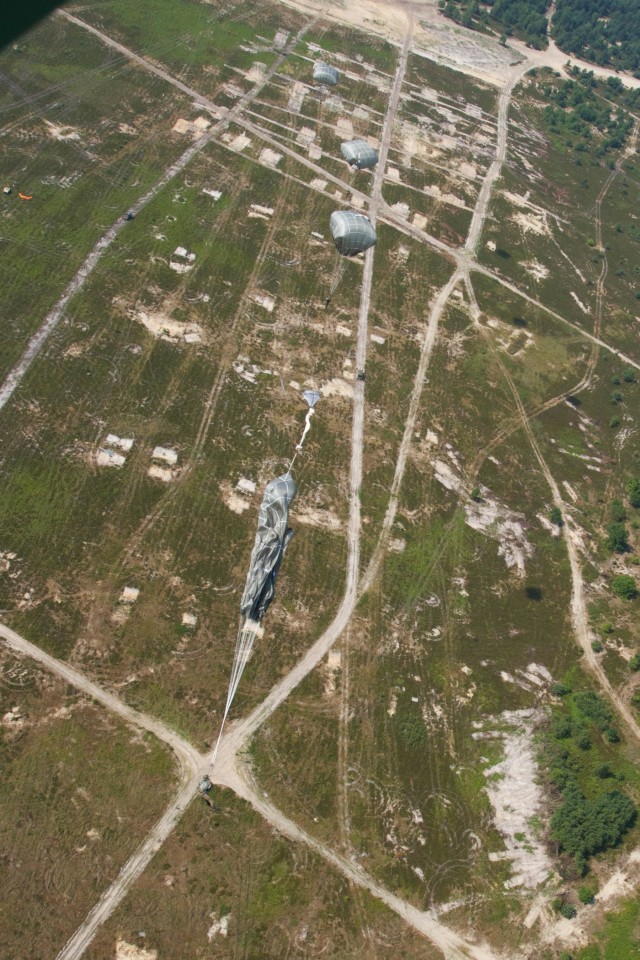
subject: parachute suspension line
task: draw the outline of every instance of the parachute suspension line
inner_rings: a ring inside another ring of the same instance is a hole
[[[310,423],[315,411],[314,409],[315,405],[320,398],[320,394],[315,391],[305,391],[303,396],[309,406],[306,416],[303,432],[300,440],[295,449],[295,453],[289,465],[287,472],[288,477],[291,473],[292,469],[298,454],[302,450],[306,436],[310,429]]]
[[[211,768],[215,765],[227,718],[241,678],[252,651],[257,636],[262,633],[258,620],[247,618],[239,625],[226,702],[218,737],[210,762]],[[287,471],[285,478],[290,478],[292,469],[298,454],[302,450],[306,436],[310,429],[311,421],[316,403],[320,400],[321,394],[314,390],[305,390],[302,395],[308,406],[303,432]],[[283,539],[282,550],[276,566],[271,568],[271,575],[275,576],[291,533],[291,531],[285,531],[287,539]],[[260,621],[273,594],[273,583],[270,594],[259,616]],[[292,479],[293,490],[287,498],[287,508],[296,491],[295,484]],[[240,607],[246,613],[249,609],[253,614],[254,608],[250,605]],[[261,511],[263,510],[270,485],[266,489]],[[254,552],[261,545],[258,533]],[[284,479],[280,477],[274,484]],[[284,496],[280,491],[279,496]]]
[[[219,734],[210,764],[213,768],[216,760],[226,721],[238,687],[240,680],[250,656],[259,629],[259,624],[250,620],[246,620],[240,626],[238,632],[226,703]]]
[[[346,259],[336,250],[336,255],[331,282],[329,293],[327,300],[327,305],[340,282],[344,274],[346,267]]]

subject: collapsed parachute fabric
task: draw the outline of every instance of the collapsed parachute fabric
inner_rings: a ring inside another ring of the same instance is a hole
[[[351,211],[335,211],[331,215],[329,224],[333,239],[338,252],[346,256],[352,256],[371,248],[377,241],[377,235],[370,220],[365,215]]]
[[[365,141],[361,139],[355,139],[341,143],[341,153],[349,165],[358,169],[362,169],[374,167],[378,161],[378,155],[376,150]]]
[[[249,620],[259,623],[262,619],[275,594],[275,583],[285,550],[293,534],[292,530],[288,528],[288,519],[289,507],[297,492],[295,481],[289,473],[271,481],[266,487],[258,518],[258,528],[251,557],[248,575],[241,603],[241,613]]]
[[[313,79],[318,82],[325,85],[334,86],[338,83],[339,77],[339,71],[334,67],[321,61],[317,61],[314,66],[313,71]]]

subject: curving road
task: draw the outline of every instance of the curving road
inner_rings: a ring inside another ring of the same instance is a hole
[[[359,585],[360,547],[360,498],[365,400],[364,383],[355,383],[351,447],[347,572],[344,596],[333,622],[289,673],[248,717],[232,726],[222,741],[212,780],[233,789],[284,835],[311,847],[349,879],[380,899],[452,960],[495,960],[495,954],[485,945],[470,944],[435,919],[385,889],[356,862],[343,857],[296,825],[263,796],[238,757],[252,735],[320,661],[347,627],[361,592],[370,586],[384,554],[387,537],[395,518],[400,490],[431,353],[436,341],[439,321],[453,291],[460,281],[468,282],[471,270],[493,275],[473,260],[488,210],[492,191],[506,157],[508,111],[512,90],[531,62],[511,70],[500,97],[496,154],[481,187],[463,250],[454,250],[400,220],[383,201],[381,193],[387,154],[411,45],[412,26],[410,22],[401,53],[390,98],[380,147],[380,160],[373,181],[369,210],[373,222],[380,215],[399,229],[438,248],[455,262],[454,273],[432,302],[407,419],[379,543],[364,578]],[[56,959],[77,960],[174,828],[196,792],[197,782],[210,761],[176,733],[156,719],[142,714],[0,623],[0,638],[16,653],[30,657],[130,723],[152,733],[174,750],[180,764],[181,787],[166,811]],[[4,406],[59,321],[69,301],[81,287],[124,225],[119,221],[100,239],[0,390],[0,409]],[[592,650],[582,575],[575,541],[569,521],[564,529],[572,575],[572,617],[576,634],[588,663],[635,737],[640,737],[640,731],[626,705],[616,695]],[[267,132],[237,115],[276,71],[285,55],[280,55],[261,83],[248,92],[205,136],[191,146],[132,209],[139,210],[217,133],[233,119],[267,140]],[[104,42],[194,98],[202,109],[220,117],[220,108],[161,69],[74,16],[62,11],[61,15],[99,37]],[[365,257],[359,315],[356,354],[358,367],[365,367],[368,333],[368,322],[374,258],[373,247]],[[557,486],[536,443],[515,386],[511,383],[516,404],[556,503],[567,512]],[[493,278],[605,349],[613,349],[539,303],[499,277]],[[614,350],[628,364],[640,370],[640,365]],[[352,189],[337,178],[328,177],[343,186]],[[297,161],[308,162],[295,153]],[[278,142],[279,150],[289,151]]]

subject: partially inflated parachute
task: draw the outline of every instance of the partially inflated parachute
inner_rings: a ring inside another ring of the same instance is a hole
[[[360,139],[355,139],[341,143],[341,152],[345,160],[353,167],[358,169],[362,169],[374,167],[378,161],[378,156],[377,151],[364,140]]]
[[[285,550],[293,534],[292,530],[288,528],[288,518],[289,506],[298,491],[293,477],[288,473],[273,480],[267,484],[258,516],[258,526],[244,592],[241,602],[241,612],[249,620],[259,623],[262,619],[275,594],[275,583]]]
[[[339,77],[339,71],[334,67],[321,61],[317,61],[314,66],[313,71],[313,79],[319,83],[330,86],[334,86],[338,83]]]
[[[331,215],[329,225],[336,248],[342,254],[346,256],[352,256],[364,251],[376,244],[377,236],[371,221],[365,215],[351,211],[336,211]]]

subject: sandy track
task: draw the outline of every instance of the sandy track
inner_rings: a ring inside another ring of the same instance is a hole
[[[499,955],[483,944],[471,944],[430,915],[390,892],[363,869],[356,860],[344,857],[311,835],[287,817],[268,800],[256,784],[252,783],[246,771],[240,772],[231,765],[225,765],[225,779],[220,781],[245,800],[283,835],[294,841],[306,844],[356,885],[367,890],[375,897],[381,900],[410,926],[429,940],[442,952],[446,960],[497,960]]]
[[[272,689],[265,699],[251,714],[231,728],[221,743],[215,774],[229,762],[253,734],[324,657],[346,628],[356,604],[359,573],[360,543],[360,490],[362,478],[362,465],[364,418],[364,383],[356,381],[352,425],[349,507],[347,535],[348,554],[345,593],[335,618],[319,639],[315,642],[285,678]],[[384,171],[384,161],[389,144],[410,48],[411,30],[410,26],[397,69],[380,146],[380,157],[373,183],[370,201],[370,211],[374,217],[379,204]],[[356,353],[358,367],[365,368],[368,334],[368,317],[373,270],[373,247],[367,251],[361,292]]]
[[[248,781],[246,772],[239,773],[236,755],[257,728],[319,662],[347,625],[355,607],[359,566],[359,532],[360,524],[359,491],[361,482],[364,405],[364,388],[360,383],[354,404],[350,490],[350,515],[348,533],[349,553],[345,594],[339,610],[331,625],[284,680],[274,688],[263,703],[247,718],[232,729],[223,741],[214,778],[233,789],[285,835],[296,841],[308,844],[352,881],[381,899],[408,923],[429,939],[450,959],[493,960],[495,955],[486,947],[467,943],[443,925],[386,890],[356,864],[341,856],[305,832],[264,799],[257,788]],[[174,828],[193,795],[203,759],[192,747],[163,725],[133,710],[66,665],[52,658],[7,628],[0,626],[0,635],[15,651],[31,656],[131,722],[150,730],[174,748],[181,761],[184,784],[174,801],[69,942],[58,956],[58,960],[75,960],[82,955],[98,928],[110,915],[162,843]],[[483,184],[463,253],[451,251],[442,243],[443,251],[457,261],[458,267],[450,280],[436,297],[430,315],[431,344],[424,348],[412,400],[415,404],[414,421],[430,355],[437,332],[437,322],[457,282],[465,278],[486,216],[493,183],[500,172],[506,146],[506,114],[503,141],[499,137],[497,155]],[[576,547],[565,529],[573,577],[572,617],[588,660],[595,660],[590,641],[583,587]],[[365,360],[369,292],[374,261],[371,255],[365,265],[358,334],[358,360]],[[143,66],[192,95],[196,93],[134,53],[133,58]],[[71,15],[67,16],[128,56],[132,53]],[[409,433],[402,462],[396,470],[397,482],[395,492],[396,503],[410,442]],[[372,198],[370,210],[373,218],[379,209],[388,214],[377,190]],[[402,57],[404,65],[396,76],[397,92],[406,64],[411,41],[407,38]],[[606,349],[611,348],[551,311],[547,311]],[[501,99],[508,106],[511,90],[519,78],[514,75],[509,81]],[[397,218],[389,218],[390,222],[411,234],[422,234],[396,222]],[[61,308],[58,321],[72,293],[68,291],[69,297],[56,306]],[[515,293],[542,307],[543,306],[513,287]],[[395,109],[389,110],[387,119],[392,125]],[[633,718],[629,715],[636,737],[640,735]],[[202,109],[208,109],[206,100],[197,97]],[[419,239],[430,243],[436,238],[421,235]],[[187,153],[201,148],[205,144],[199,141]],[[562,501],[556,485],[554,496],[561,505]],[[614,693],[603,674],[604,685]],[[473,269],[492,274],[474,264]],[[221,124],[229,122],[231,116],[227,115]],[[102,254],[97,245],[92,253]],[[618,354],[633,366],[640,366]],[[550,485],[556,483],[549,473]],[[0,408],[4,402],[0,390]],[[112,229],[122,229],[117,223]]]
[[[164,186],[177,176],[204,147],[235,118],[240,111],[255,98],[279,68],[287,55],[286,51],[279,55],[259,83],[238,100],[236,104],[220,120],[220,109],[165,71],[129,50],[100,31],[64,10],[58,10],[58,14],[100,38],[104,43],[193,98],[205,110],[211,111],[213,106],[217,123],[193,144],[189,146],[179,158],[168,167],[156,183],[136,202],[128,208],[135,216],[155,197]],[[21,358],[7,376],[0,389],[0,411],[6,405],[62,318],[71,300],[83,287],[104,254],[127,224],[120,216],[117,221],[103,234],[67,286],[62,296],[47,315],[42,325],[30,340]],[[308,24],[296,36],[292,43],[296,44],[307,28]]]
[[[99,686],[68,664],[55,658],[8,627],[0,623],[0,635],[6,646],[18,654],[26,656],[36,661],[51,672],[135,726],[150,732],[160,740],[170,746],[180,761],[183,781],[189,779],[202,767],[202,757],[195,748],[178,734],[160,721],[138,711],[126,704],[114,694]]]
[[[450,246],[427,232],[416,227],[397,215],[382,198],[379,199],[377,212],[380,218],[408,236],[426,243],[459,266],[482,273],[571,328],[580,335],[617,356],[626,363],[640,370],[640,364],[547,307],[488,268],[474,261],[473,253],[485,219],[492,187],[501,165],[498,161],[501,151],[503,161],[506,149],[507,110],[513,88],[524,73],[536,64],[529,62],[512,68],[500,97],[498,125],[498,145],[496,157],[483,184],[480,207],[476,206],[471,226],[473,230],[462,251]],[[208,138],[214,137],[232,121],[314,172],[365,202],[371,199],[366,195],[290,148],[257,124],[241,116],[242,109],[256,97],[265,84],[277,70],[280,64],[276,61],[260,83],[242,98],[208,134]],[[126,57],[194,98],[203,110],[218,118],[220,109],[216,104],[159,67],[80,19],[62,11],[57,11],[77,25],[88,30]],[[0,389],[0,410],[2,405]],[[459,66],[464,71],[464,65]]]

